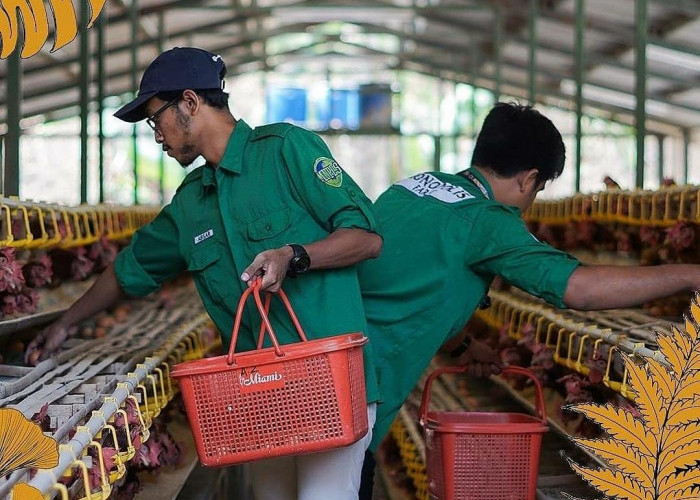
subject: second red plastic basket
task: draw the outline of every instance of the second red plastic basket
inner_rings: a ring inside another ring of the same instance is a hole
[[[268,317],[270,294],[263,307],[258,283],[242,294],[238,308],[228,355],[187,362],[175,366],[172,373],[179,381],[200,462],[208,466],[221,466],[280,456],[319,451],[352,444],[366,434],[368,428],[362,346],[368,340],[359,332],[308,341],[283,291],[280,295],[303,342],[279,346]],[[241,353],[234,353],[244,302],[251,292],[263,320],[257,350]],[[265,330],[269,334],[274,347],[261,348]]]
[[[431,497],[442,500],[535,500],[542,434],[548,430],[541,384],[530,371],[519,367],[505,367],[502,373],[523,375],[533,379],[535,386],[538,417],[516,413],[429,411],[430,388],[435,378],[444,373],[460,373],[466,371],[466,367],[449,367],[433,371],[426,382],[419,411],[420,421],[425,433],[427,470]]]

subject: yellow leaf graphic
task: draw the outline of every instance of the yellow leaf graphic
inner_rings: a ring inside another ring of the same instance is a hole
[[[22,18],[24,25],[25,43],[21,56],[25,58],[37,53],[48,37],[48,21],[42,0],[4,0],[2,6],[6,13],[5,22],[0,24],[0,33],[2,40],[2,50],[0,57],[5,58],[15,49],[19,33],[18,16]]]
[[[683,406],[676,411],[673,411],[669,416],[667,423],[668,426],[685,425],[700,420],[700,408],[699,399],[693,400],[682,400],[677,403]]]
[[[670,401],[677,386],[677,381],[661,363],[653,359],[649,359],[647,364],[651,378],[657,382],[662,396],[665,401]]]
[[[12,500],[44,500],[44,496],[40,492],[39,490],[25,483],[18,483],[13,487],[12,492]]]
[[[690,320],[686,318],[685,325],[685,332],[679,331],[676,327],[672,327],[674,338],[678,345],[679,350],[683,358],[687,359],[692,348],[692,343],[691,336],[694,337],[695,333],[690,333],[689,328],[695,331],[695,326]]]
[[[700,296],[697,292],[691,302],[690,317],[686,316],[686,331],[692,343],[693,342],[700,342],[700,329],[697,328],[697,325],[700,325]],[[692,319],[692,323],[689,326],[688,321]]]
[[[693,441],[700,441],[700,422],[696,421],[686,425],[677,426],[672,429],[664,439],[662,443],[662,451],[659,457],[659,461],[662,462],[667,454],[672,453],[677,449]]]
[[[695,371],[700,370],[700,351],[696,349],[692,353],[689,360],[689,369]]]
[[[678,491],[674,490],[670,492],[670,495],[661,497],[658,498],[668,500],[698,500],[700,497],[700,488],[696,488],[694,489],[689,489],[685,491]]]
[[[92,27],[92,26],[98,17],[106,1],[107,0],[89,0],[91,8],[91,17],[88,23],[88,28]]]
[[[676,395],[677,398],[684,399],[694,399],[700,396],[700,376],[695,380],[690,381],[686,384],[684,379],[684,384],[682,388],[678,392]]]
[[[17,410],[9,408],[0,409],[0,477],[15,470],[26,467],[47,468],[55,467],[58,463],[58,443],[53,439],[44,435],[38,425],[25,418],[23,414]]]
[[[659,435],[665,413],[664,408],[667,402],[662,399],[658,385],[648,374],[644,367],[636,365],[629,357],[625,356],[624,359],[628,372],[631,385],[636,395],[635,401],[650,431],[655,434]]]
[[[619,472],[606,469],[593,469],[582,467],[570,461],[570,464],[575,471],[594,487],[606,495],[623,500],[653,500],[652,492],[650,489],[642,487],[637,481]]]
[[[51,52],[55,51],[71,42],[76,37],[78,28],[77,25],[76,13],[71,0],[49,0],[54,13],[55,34],[54,43]]]
[[[613,440],[575,438],[574,441],[581,446],[593,452],[608,463],[614,466],[621,472],[630,475],[639,481],[640,485],[649,489],[653,488],[654,466],[648,457],[632,450],[625,444],[619,443]]]
[[[16,46],[16,33],[13,39],[12,36],[12,25],[9,17],[0,4],[0,39],[2,42],[2,47],[0,50],[0,58],[4,58],[10,55]]]
[[[660,486],[660,490],[662,493],[658,499],[671,500],[675,500],[695,490],[699,489],[700,481],[700,466],[676,475],[668,476],[661,481]],[[696,492],[694,497],[685,497],[695,499],[700,498]]]
[[[625,366],[635,395],[635,401],[643,417],[640,422],[621,411],[613,411],[609,405],[599,406],[590,404],[569,406],[571,410],[580,412],[603,427],[611,437],[611,441],[576,439],[574,440],[604,459],[613,469],[590,470],[570,461],[571,467],[592,485],[613,498],[663,500],[700,500],[700,329],[698,325],[700,318],[700,294],[696,294],[691,306],[691,318],[686,317],[686,333],[672,327],[672,334],[657,334],[658,346],[671,366],[671,370],[654,359],[646,359],[644,365],[638,365],[624,355]],[[629,443],[645,443],[632,448]],[[657,436],[651,443],[648,436]]]
[[[700,488],[696,488],[692,489],[688,489],[684,491],[680,491],[672,490],[668,496],[659,497],[660,499],[669,500],[698,500],[700,497]]]
[[[17,47],[21,21],[24,28],[24,46],[21,54],[21,58],[27,58],[37,54],[48,38],[49,26],[47,8],[44,4],[44,0],[3,0],[0,4],[0,59],[6,59]],[[54,14],[55,34],[52,52],[66,45],[76,37],[77,31],[76,11],[71,0],[47,0]],[[91,10],[91,17],[87,27],[91,27],[97,19],[103,8],[106,0],[88,0]]]
[[[659,461],[659,476],[662,477],[670,476],[676,473],[677,468],[683,470],[695,465],[700,459],[700,447],[698,442],[691,442],[684,446],[675,450],[674,453],[665,455],[666,461]]]
[[[686,363],[676,341],[674,336],[679,336],[680,332],[674,327],[672,326],[673,336],[663,333],[657,334],[657,342],[660,350],[666,359],[671,365],[675,374],[677,375],[683,372],[685,367]]]
[[[569,406],[570,410],[582,413],[587,417],[602,426],[610,436],[618,441],[622,441],[634,447],[643,454],[650,457],[655,455],[658,444],[656,436],[647,432],[640,420],[635,418],[629,413],[619,409],[609,404],[605,405],[600,405],[592,403]]]

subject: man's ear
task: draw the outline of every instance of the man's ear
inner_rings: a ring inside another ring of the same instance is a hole
[[[198,114],[197,113],[200,107],[201,102],[199,96],[192,90],[188,89],[183,92],[182,102],[183,101],[190,115]]]
[[[519,188],[522,193],[530,193],[537,184],[537,177],[539,173],[539,169],[533,168],[522,172],[518,176],[518,182]]]

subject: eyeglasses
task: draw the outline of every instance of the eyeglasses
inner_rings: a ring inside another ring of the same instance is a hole
[[[158,109],[156,112],[146,119],[146,123],[151,127],[154,132],[156,132],[158,128],[157,117],[168,108],[176,104],[180,99],[180,97],[178,97],[168,102]]]

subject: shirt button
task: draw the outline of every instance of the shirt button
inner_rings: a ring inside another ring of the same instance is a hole
[[[268,231],[270,231],[272,228],[271,224],[269,222],[267,225],[266,223],[265,229]]]
[[[355,196],[355,192],[351,190],[349,190],[349,196],[352,198],[356,197]]]

